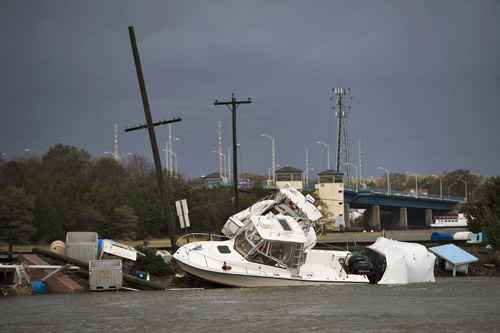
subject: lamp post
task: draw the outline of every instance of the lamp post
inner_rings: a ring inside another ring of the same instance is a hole
[[[390,178],[390,171],[387,169],[383,167],[380,166],[377,168],[383,170],[386,174],[386,179],[387,193],[389,194],[391,193]]]
[[[231,154],[231,147],[227,147],[226,162],[226,176],[230,185],[231,181],[231,179],[232,173],[231,175],[232,169],[230,168]],[[233,180],[234,182],[234,179]]]
[[[178,173],[178,162],[177,153],[170,151],[170,155],[173,157],[172,166],[172,176],[177,175]]]
[[[241,146],[238,142],[237,146],[237,150],[238,164],[239,165],[238,172],[239,173],[237,178],[239,183],[240,179],[240,175],[242,174],[242,163],[241,150]]]
[[[304,182],[304,188],[308,189],[309,179],[309,150],[306,146],[305,151],[305,165]]]
[[[418,174],[411,172],[407,171],[406,173],[415,177],[415,197],[417,198],[419,197],[418,192]]]
[[[464,190],[464,196],[465,202],[468,202],[468,184],[466,179],[465,178],[461,178],[457,180],[463,182],[465,187]]]
[[[432,175],[433,177],[437,177],[439,179],[440,185],[440,199],[443,200],[443,191],[442,176],[438,175]]]
[[[327,149],[327,169],[330,169],[330,145],[326,143],[321,141],[319,141],[315,142],[323,146]]]
[[[275,177],[276,169],[276,152],[275,137],[267,134],[261,134],[261,136],[269,139],[270,141],[271,139],[272,147],[272,161],[271,159],[272,165],[272,180],[274,184],[276,181],[276,175]]]
[[[448,198],[450,198],[450,191],[452,187],[458,183],[458,180],[454,182],[447,187]]]
[[[359,186],[359,175],[358,170],[359,170],[357,166],[350,162],[345,162],[345,165],[349,165],[353,167],[354,167],[355,171],[356,185],[355,190],[357,193],[359,189],[358,184]]]

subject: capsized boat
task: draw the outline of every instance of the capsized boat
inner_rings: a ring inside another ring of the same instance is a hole
[[[210,282],[237,287],[256,287],[291,286],[323,284],[372,283],[383,281],[390,283],[426,282],[433,281],[427,274],[421,282],[418,278],[407,278],[413,271],[420,272],[422,265],[426,265],[425,272],[433,271],[435,256],[418,243],[407,246],[402,242],[387,240],[378,242],[378,246],[368,247],[356,252],[336,250],[324,250],[314,249],[316,238],[313,222],[319,220],[321,213],[313,204],[313,199],[305,197],[298,191],[292,188],[284,188],[272,197],[266,198],[243,211],[230,217],[222,229],[228,240],[193,242],[180,247],[173,256],[176,263],[186,273]],[[398,274],[403,269],[405,274]]]

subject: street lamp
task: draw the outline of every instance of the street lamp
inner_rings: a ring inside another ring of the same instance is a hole
[[[415,176],[415,197],[418,198],[418,174],[411,172],[407,171],[406,173],[410,175]]]
[[[170,151],[170,154],[174,157],[174,161],[176,161],[172,163],[172,176],[177,175],[178,173],[178,164],[177,153]]]
[[[440,184],[440,199],[443,200],[443,191],[442,176],[440,175],[431,175],[434,177],[438,177]]]
[[[275,137],[267,134],[261,134],[261,136],[267,138],[271,140],[272,146],[272,169],[272,180],[274,184],[276,181],[276,174],[275,176],[276,170],[276,152]]]
[[[355,189],[357,193],[359,189],[358,184],[359,186],[359,177],[358,179],[359,175],[358,170],[359,170],[357,166],[350,162],[345,162],[345,165],[347,165],[351,166],[355,168],[356,187],[355,188]]]
[[[457,184],[458,184],[458,180],[454,182],[447,187],[448,198],[450,198],[450,191],[453,186]]]
[[[241,147],[240,143],[237,143],[237,148],[238,166],[239,164],[238,173],[239,173],[237,179],[240,180],[239,178],[242,173],[243,173],[242,170],[243,170],[242,165]]]
[[[321,141],[319,141],[315,142],[323,146],[327,149],[327,168],[329,171],[330,167],[330,145],[326,143]]]
[[[463,182],[465,186],[464,191],[465,193],[464,194],[465,202],[468,202],[468,187],[467,180],[464,178],[459,178],[458,181],[462,181]]]
[[[390,171],[387,169],[380,166],[377,168],[383,170],[386,174],[386,179],[387,193],[389,194],[391,193],[390,176]]]

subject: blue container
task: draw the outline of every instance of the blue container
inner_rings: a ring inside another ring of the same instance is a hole
[[[432,232],[431,236],[431,240],[453,240],[453,236],[449,233],[445,232]]]
[[[47,286],[45,282],[38,280],[34,280],[36,281],[32,281],[31,285],[32,287],[32,293],[35,294],[47,294],[48,292]]]

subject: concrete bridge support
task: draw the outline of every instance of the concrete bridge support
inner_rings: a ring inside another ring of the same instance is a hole
[[[368,209],[368,222],[369,228],[379,230],[381,227],[380,211],[380,207],[381,206],[375,205]]]
[[[432,223],[433,215],[433,213],[432,209],[427,208],[426,210],[425,208],[425,226],[429,228]]]
[[[399,227],[403,230],[407,230],[408,226],[408,219],[407,208],[405,207],[403,207],[399,209]]]

